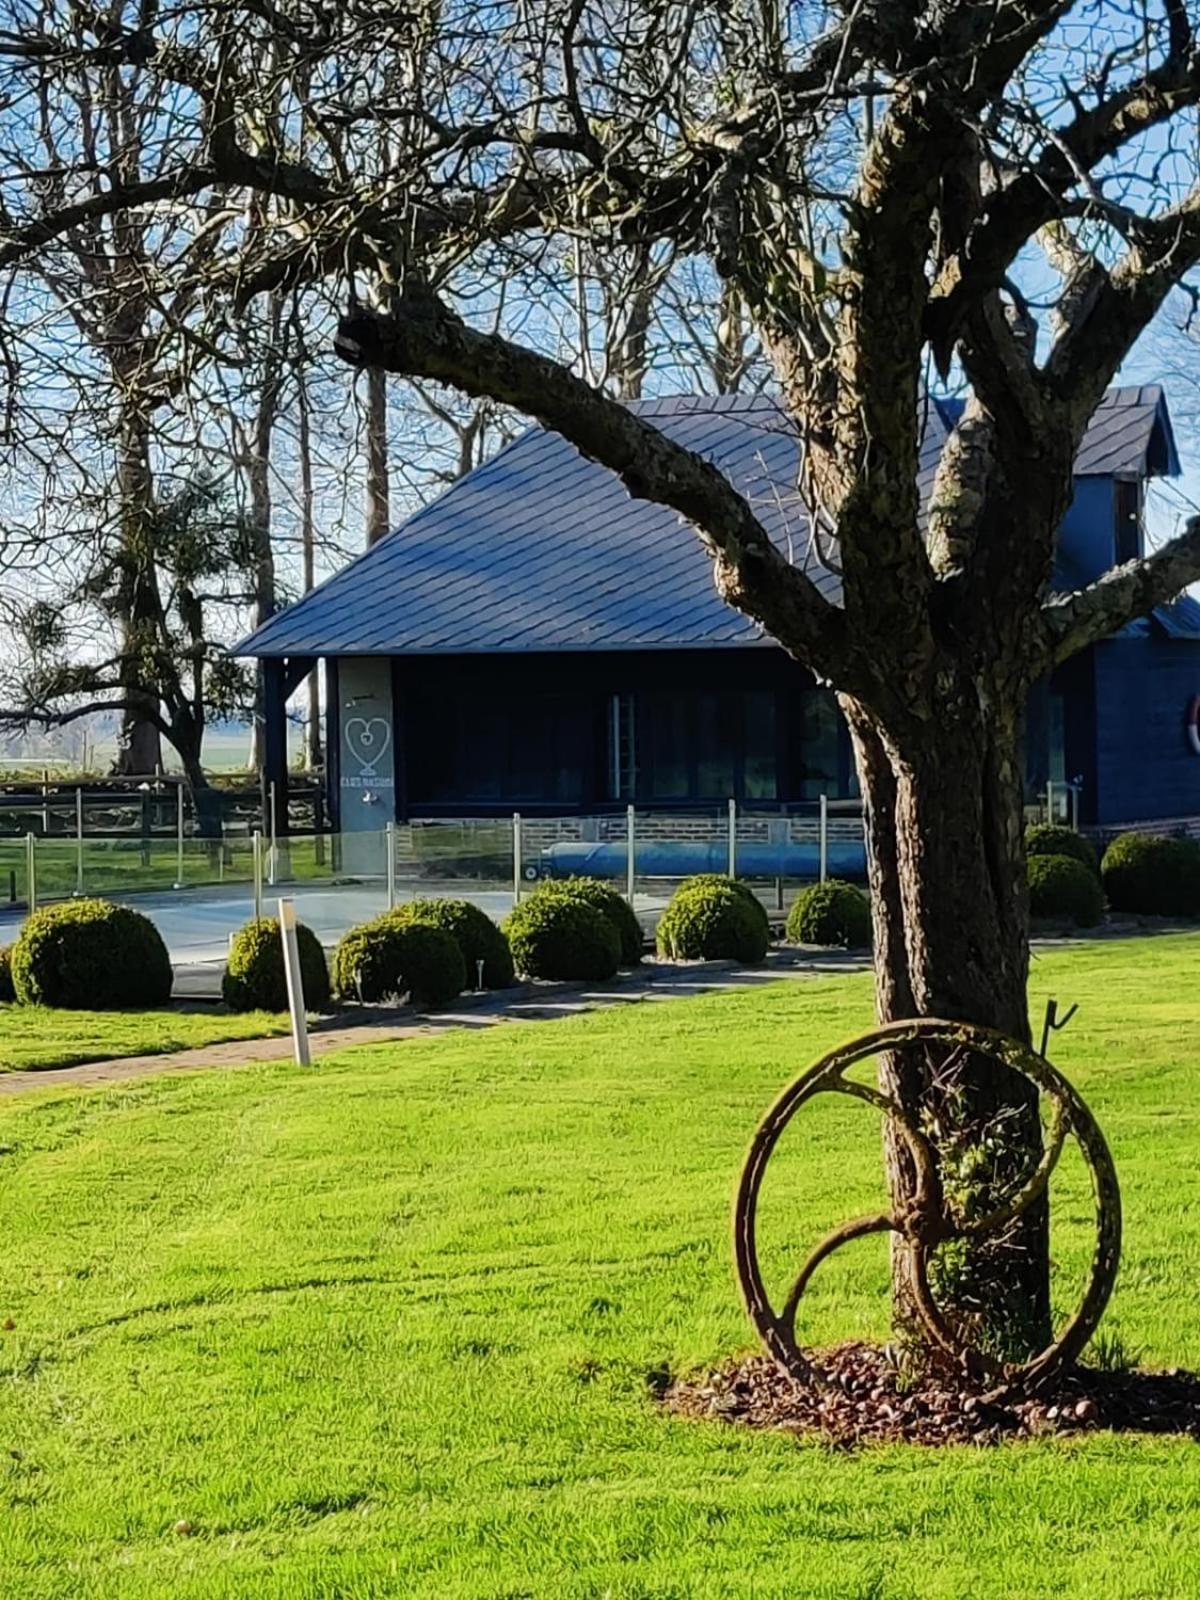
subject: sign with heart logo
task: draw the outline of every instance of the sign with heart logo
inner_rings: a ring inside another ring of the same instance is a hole
[[[381,716],[369,718],[358,716],[350,718],[345,724],[344,731],[346,749],[359,768],[358,776],[362,778],[380,779],[379,766],[389,751],[391,739],[391,730],[387,719]]]

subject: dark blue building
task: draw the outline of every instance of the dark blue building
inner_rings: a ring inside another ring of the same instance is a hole
[[[832,696],[714,592],[708,558],[672,511],[630,497],[618,479],[551,432],[533,428],[303,600],[275,616],[237,649],[267,664],[270,775],[284,793],[285,699],[319,659],[325,661],[329,691],[329,801],[338,826],[351,831],[411,817],[594,812],[636,803],[640,810],[712,807],[733,796],[762,810],[854,791],[848,739]],[[1200,759],[1188,735],[1189,707],[1200,690],[1200,605],[1185,597],[1071,661],[1037,692],[1029,711],[1028,766],[1031,793],[1043,793],[1047,781],[1079,780],[1079,820],[1100,825],[1200,815]],[[1146,480],[1180,470],[1163,395],[1156,387],[1110,391],[1089,429],[1077,461],[1075,498],[1061,530],[1059,582],[1073,589],[1143,550]],[[641,402],[641,411],[683,443],[713,460],[744,492],[778,544],[836,599],[836,564],[816,546],[796,496],[797,442],[787,418],[769,396],[672,397]],[[954,402],[929,402],[922,471],[930,479],[956,410]]]

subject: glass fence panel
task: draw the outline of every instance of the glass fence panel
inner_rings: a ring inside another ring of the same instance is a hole
[[[476,890],[511,893],[516,867],[515,852],[537,848],[530,819],[522,819],[519,839],[515,840],[512,818],[417,820],[395,826],[397,891],[401,898],[432,896],[450,897]]]

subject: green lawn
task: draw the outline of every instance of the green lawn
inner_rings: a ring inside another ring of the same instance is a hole
[[[827,1045],[871,1022],[866,978],[784,983],[756,993],[622,1007],[563,1022],[457,1032],[327,1057],[311,1072],[283,1064],[77,1094],[41,1093],[0,1107],[0,1325],[0,1484],[0,1574],[20,1600],[425,1597],[485,1600],[769,1600],[1016,1600],[1020,1597],[1179,1597],[1200,1595],[1200,1447],[1187,1441],[1103,1435],[978,1451],[891,1447],[854,1455],[657,1414],[647,1376],[713,1361],[749,1341],[729,1266],[728,1203],[741,1155],[762,1109],[785,1079]],[[1150,1362],[1200,1367],[1200,1097],[1194,995],[1200,935],[1062,948],[1037,959],[1032,996],[1082,1004],[1054,1051],[1109,1131],[1127,1195],[1127,1261],[1107,1327]],[[826,1102],[792,1132],[787,1164],[765,1195],[778,1277],[823,1227],[867,1210],[878,1189],[879,1123],[862,1104]],[[831,1260],[814,1289],[810,1330],[817,1340],[881,1330],[886,1245],[873,1238]],[[1055,1257],[1070,1287],[1087,1250],[1078,1166],[1067,1165],[1055,1204]]]
[[[18,1070],[42,1070],[92,1061],[188,1049],[201,1046],[287,1033],[288,1017],[259,1011],[235,1014],[213,1007],[175,1007],[146,1011],[78,1011],[35,1006],[4,1005],[0,1007],[0,1073]]]

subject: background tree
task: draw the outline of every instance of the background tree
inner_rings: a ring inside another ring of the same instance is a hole
[[[971,0],[782,8],[772,0],[677,4],[547,0],[520,7],[420,3],[401,11],[293,0],[266,10],[234,3],[114,29],[108,14],[72,8],[91,50],[143,61],[192,120],[168,172],[153,180],[119,172],[84,202],[23,191],[23,210],[4,217],[0,262],[72,231],[96,210],[147,206],[220,187],[272,195],[281,223],[230,266],[245,295],[341,273],[350,299],[337,344],[347,362],[444,385],[534,416],[621,477],[632,493],[676,509],[710,554],[717,589],[837,693],[853,739],[868,834],[881,1018],[942,1014],[1028,1035],[1021,725],[1031,685],[1071,655],[1200,576],[1200,527],[1072,595],[1050,592],[1056,533],[1072,492],[1074,454],[1106,387],[1170,293],[1200,261],[1200,196],[1193,152],[1200,85],[1193,0],[1134,10],[1053,0]],[[596,257],[700,261],[747,339],[758,342],[800,445],[799,497],[820,538],[778,549],[735,484],[597,386],[536,300],[500,319],[462,294],[463,270],[505,251],[529,281],[562,279],[565,245]],[[948,1084],[935,1060],[889,1087],[931,1130],[977,1204],[1030,1168],[1041,1140],[1035,1106],[1015,1081],[968,1058]],[[962,1262],[951,1305],[997,1348],[1018,1352],[1042,1342],[1049,1314],[1047,1220],[1041,1208]],[[24,59],[52,75],[80,44],[51,11],[26,39]],[[967,405],[943,442],[927,388],[952,373],[966,386]],[[242,135],[245,106],[277,114],[282,147],[265,155]],[[900,1151],[891,1152],[894,1204],[903,1207],[912,1180]],[[271,52],[231,44],[267,17]],[[835,539],[840,602],[830,600],[823,564]],[[931,489],[922,493],[925,443],[941,444]],[[366,304],[367,284],[388,283],[387,303]],[[1049,299],[1055,315],[1040,329],[1030,308]]]

